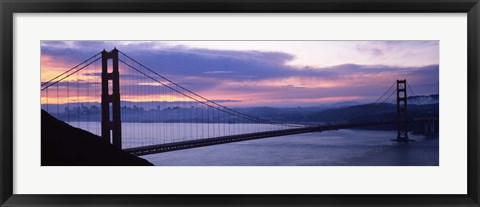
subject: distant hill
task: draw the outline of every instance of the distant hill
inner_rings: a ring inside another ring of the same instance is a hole
[[[115,147],[109,143],[103,140],[98,136],[86,131],[76,128],[56,119],[45,111],[41,110],[41,162],[42,166],[149,166],[154,165],[149,162],[141,158],[129,154]]]
[[[371,103],[347,102],[340,102],[335,104],[303,107],[271,107],[267,106],[259,107],[232,107],[232,109],[246,114],[264,119],[288,123],[307,124],[316,124],[328,122],[335,122],[356,121],[382,119],[394,119],[396,116],[396,104],[376,104],[373,107]],[[227,114],[215,114],[213,109],[204,107],[199,107],[186,104],[184,106],[172,107],[170,104],[168,107],[160,105],[164,102],[148,102],[151,107],[147,108],[139,107],[130,103],[122,102],[121,116],[123,121],[127,122],[144,123],[160,122],[165,123],[176,123],[180,122],[201,123],[212,123],[216,122],[227,123],[241,123],[247,121]],[[438,116],[438,103],[439,97],[437,93],[436,95],[420,96],[412,96],[408,97],[409,117],[415,118],[430,116]],[[100,121],[101,117],[100,111],[100,106],[90,105],[86,104],[82,107],[75,108],[76,104],[70,104],[70,110],[65,110],[61,113],[52,112],[54,116],[61,120],[80,121]],[[53,105],[49,105],[49,111],[54,111],[56,107]],[[46,108],[45,104],[42,108]],[[361,113],[366,110],[366,113]]]
[[[144,110],[153,110],[177,107],[188,108],[196,107],[201,106],[193,102],[184,102],[180,101],[174,102],[154,101],[144,102],[139,102],[121,101],[121,107],[133,109],[139,107]],[[46,110],[50,113],[64,113],[67,108],[73,110],[76,108],[81,108],[91,110],[97,110],[99,113],[100,107],[100,102],[77,102],[79,103],[60,104],[56,104],[52,103],[48,104],[42,104],[42,109]],[[345,107],[366,104],[361,102],[355,101],[341,101],[341,102],[318,104],[311,104],[307,106],[298,107],[296,106],[275,107],[269,106],[263,106],[241,107],[246,109],[249,108],[260,108],[265,107],[269,108],[286,109],[299,108],[320,110]],[[439,102],[439,97],[440,96],[437,94],[432,95],[408,96],[409,103],[414,104],[431,104]],[[221,104],[229,102],[234,102],[236,101],[222,100],[216,100],[216,102]],[[235,108],[241,108],[239,107],[232,107]]]

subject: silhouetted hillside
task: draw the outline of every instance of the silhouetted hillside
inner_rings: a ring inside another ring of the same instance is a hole
[[[431,94],[433,95],[428,95],[410,96],[408,98],[408,103],[410,103],[418,105],[435,104],[439,103],[439,94]]]
[[[319,122],[349,122],[353,123],[364,122],[381,121],[392,120],[396,120],[396,104],[391,104],[383,103],[381,104],[367,104],[347,107],[343,108],[326,110],[311,114],[307,116],[307,120]],[[408,107],[408,117],[410,121],[416,118],[429,117],[438,117],[439,111],[439,107],[438,103],[436,104],[418,105],[410,104]]]
[[[109,143],[104,141],[98,136],[86,131],[72,127],[65,123],[56,119],[42,109],[41,116],[41,162],[42,166],[145,166],[152,165],[150,162],[132,155],[114,147],[114,146]]]
[[[308,119],[320,122],[333,123],[354,123],[371,122],[394,121],[397,119],[396,106],[395,104],[387,104],[377,104],[374,106],[371,104],[360,105],[337,109],[327,110],[312,114]],[[439,104],[437,103],[435,104],[418,105],[410,104],[408,110],[408,122],[409,120],[408,128],[412,133],[424,134],[424,122],[415,122],[415,120],[425,118],[436,118],[435,125],[438,130]],[[397,124],[390,124],[388,125],[382,125],[365,127],[361,127],[362,129],[377,130],[397,130]]]

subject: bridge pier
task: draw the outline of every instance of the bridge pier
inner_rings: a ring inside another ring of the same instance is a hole
[[[116,48],[109,52],[102,50],[102,73],[101,77],[102,81],[101,109],[102,113],[101,130],[101,134],[103,139],[112,143],[116,147],[120,149],[122,148],[121,128],[120,95],[119,81],[118,58],[118,51]],[[110,67],[108,61],[112,59]],[[109,68],[112,68],[110,73]]]

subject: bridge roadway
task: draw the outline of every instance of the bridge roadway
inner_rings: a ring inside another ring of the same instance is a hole
[[[154,145],[123,149],[125,151],[137,156],[159,153],[180,150],[200,147],[235,142],[258,139],[272,137],[305,133],[314,132],[318,132],[330,130],[334,130],[369,126],[373,126],[391,124],[397,124],[397,121],[390,121],[386,122],[378,122],[356,123],[311,126],[290,129],[270,131],[235,135],[201,139],[185,141],[170,143]]]

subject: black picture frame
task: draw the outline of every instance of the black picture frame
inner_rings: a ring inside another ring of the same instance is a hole
[[[406,1],[396,0],[335,0],[211,0],[87,0],[83,1],[51,0],[0,0],[1,20],[1,43],[0,60],[1,64],[0,83],[0,111],[1,117],[0,136],[0,181],[1,185],[0,194],[0,206],[97,206],[225,206],[369,206],[373,205],[428,206],[480,206],[479,195],[479,127],[478,123],[479,111],[479,69],[480,49],[479,35],[480,5],[478,0],[410,0]],[[179,13],[193,12],[252,13],[260,12],[271,13],[287,12],[294,13],[318,12],[341,13],[345,12],[366,13],[415,13],[419,12],[432,13],[467,13],[468,23],[468,159],[468,193],[464,195],[25,195],[13,194],[13,152],[12,148],[13,134],[13,104],[13,14],[18,13],[112,13],[116,12],[133,12],[137,13],[154,12]]]

